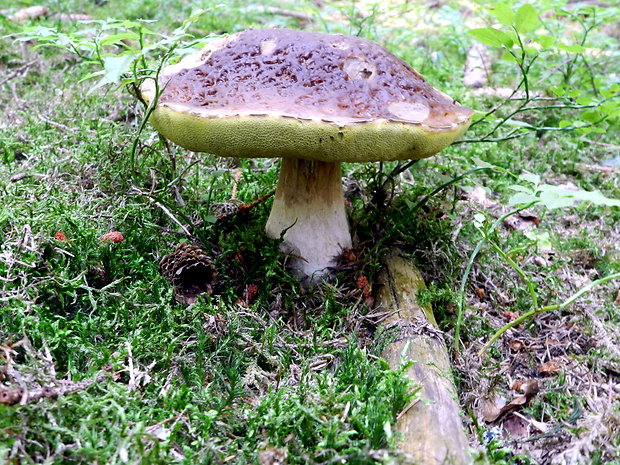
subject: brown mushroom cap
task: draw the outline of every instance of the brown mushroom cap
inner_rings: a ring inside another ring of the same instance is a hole
[[[423,158],[440,151],[460,136],[469,126],[472,111],[432,87],[410,66],[373,42],[355,37],[280,29],[245,31],[211,43],[201,52],[187,57],[177,64],[165,69],[160,78],[160,86],[163,90],[151,119],[152,123],[165,137],[191,150],[208,152],[223,156],[301,158],[320,161],[373,161]],[[153,99],[155,85],[151,82],[142,87],[146,100]]]

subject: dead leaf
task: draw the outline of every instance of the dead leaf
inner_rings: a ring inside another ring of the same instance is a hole
[[[488,84],[488,75],[490,74],[489,57],[488,51],[484,45],[476,43],[469,49],[465,65],[464,76],[464,85],[471,88],[481,88]]]
[[[489,423],[493,421],[498,418],[501,414],[501,407],[498,406],[497,403],[502,403],[499,401],[494,401],[487,398],[482,398],[482,417],[485,422]]]
[[[545,423],[536,420],[529,415],[525,415],[518,412],[513,412],[512,415],[520,418],[541,433],[545,433],[548,432],[549,428]]]
[[[517,230],[522,231],[531,229],[536,226],[540,225],[540,218],[536,215],[532,213],[527,210],[524,210],[514,215],[512,215],[504,219],[504,224],[507,229],[512,230]]]
[[[515,352],[517,352],[523,349],[525,347],[524,346],[523,342],[517,339],[515,339],[509,342],[509,348]]]
[[[8,18],[15,22],[24,22],[28,20],[35,19],[48,15],[50,13],[50,9],[44,6],[39,5],[20,9],[13,15]]]
[[[260,465],[283,465],[287,463],[288,455],[287,450],[285,449],[273,447],[269,447],[259,451],[258,460]]]
[[[525,381],[521,384],[520,389],[528,399],[528,400],[537,394],[540,390],[539,383],[534,379],[530,379],[532,380]]]
[[[497,205],[497,202],[488,199],[487,195],[487,191],[481,186],[476,186],[469,190],[466,195],[468,199],[485,208],[491,208]]]
[[[538,367],[538,372],[543,376],[553,376],[557,375],[562,368],[564,364],[559,360],[554,359],[547,362],[543,364]]]
[[[510,321],[514,321],[516,319],[520,316],[520,313],[519,312],[507,310],[502,312],[501,316],[506,319]]]
[[[519,416],[515,415],[509,415],[505,420],[502,425],[504,430],[513,438],[517,439],[527,437],[529,429],[529,423]]]
[[[73,14],[61,13],[57,13],[52,16],[60,21],[72,22],[85,21],[90,21],[94,19],[92,16],[84,14]]]
[[[345,261],[346,263],[350,264],[354,263],[357,259],[356,254],[350,249],[345,249],[342,253],[342,257]]]
[[[527,405],[532,398],[539,392],[539,387],[536,380],[530,380],[522,383],[519,386],[524,394],[514,398],[507,404],[500,408],[490,401],[485,404],[483,400],[483,419],[487,422],[492,422],[497,420],[509,413],[518,410]]]
[[[242,306],[247,307],[254,301],[257,294],[258,294],[259,288],[256,284],[247,284],[242,297],[238,299],[235,303]]]

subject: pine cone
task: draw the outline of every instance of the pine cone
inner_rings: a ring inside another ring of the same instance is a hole
[[[168,279],[174,286],[176,300],[187,305],[193,304],[201,293],[212,293],[212,283],[216,277],[215,268],[210,258],[205,251],[198,247],[187,243],[180,243],[173,253],[164,256],[160,264],[160,268],[162,275]]]

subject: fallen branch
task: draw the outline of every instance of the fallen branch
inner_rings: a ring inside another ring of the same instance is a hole
[[[396,250],[387,257],[384,272],[380,275],[377,302],[382,310],[396,312],[385,320],[383,327],[385,332],[393,337],[393,341],[381,353],[393,370],[405,363],[414,362],[405,373],[408,378],[421,385],[422,402],[413,402],[398,416],[395,429],[401,434],[402,439],[398,444],[400,451],[412,457],[415,463],[427,465],[439,465],[449,463],[453,465],[467,465],[472,461],[467,452],[469,447],[462,425],[447,349],[441,333],[437,328],[430,305],[421,305],[416,294],[425,287],[421,273]]]

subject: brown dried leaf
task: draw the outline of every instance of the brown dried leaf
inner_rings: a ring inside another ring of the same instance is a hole
[[[259,287],[254,284],[247,284],[242,297],[239,298],[235,303],[242,306],[246,307],[250,305],[254,300],[259,291]]]
[[[464,72],[464,85],[471,88],[480,88],[486,86],[488,83],[488,74],[490,73],[489,58],[488,52],[485,46],[481,44],[474,44],[468,52]]]
[[[509,342],[509,348],[514,351],[517,352],[523,349],[524,347],[524,343],[521,341],[517,339],[515,339]]]
[[[523,438],[528,436],[529,424],[527,421],[520,416],[514,415],[509,415],[505,420],[502,425],[504,430],[509,433],[512,438]]]
[[[54,18],[59,20],[62,21],[71,22],[86,21],[90,21],[94,19],[92,16],[84,14],[76,14],[60,13],[56,13],[55,15],[54,13]]]
[[[501,414],[501,408],[496,405],[496,401],[486,398],[482,398],[482,417],[484,421],[489,423],[495,421]]]
[[[41,17],[46,16],[50,13],[50,9],[47,7],[39,5],[20,9],[13,15],[8,18],[11,20],[17,22],[24,22],[33,19],[37,19]]]
[[[529,380],[524,382],[518,383],[518,387],[524,392],[524,395],[518,396],[511,400],[511,402],[499,408],[492,402],[488,400],[483,400],[483,419],[487,422],[491,422],[495,421],[509,413],[518,410],[527,405],[532,398],[539,392],[539,387],[536,380]],[[517,385],[516,381],[513,386]]]
[[[564,364],[559,360],[554,359],[547,362],[543,364],[538,367],[538,372],[543,376],[553,376],[557,375],[562,368]]]
[[[520,316],[520,313],[519,312],[509,311],[507,310],[502,312],[501,316],[506,319],[510,321],[514,321],[516,319]]]
[[[522,231],[531,229],[536,226],[540,225],[540,218],[533,213],[526,210],[524,210],[516,214],[508,217],[504,219],[504,224],[508,229],[513,230],[517,230]]]
[[[258,460],[260,465],[283,465],[287,463],[288,454],[286,449],[279,448],[273,447],[268,447],[259,451]]]

